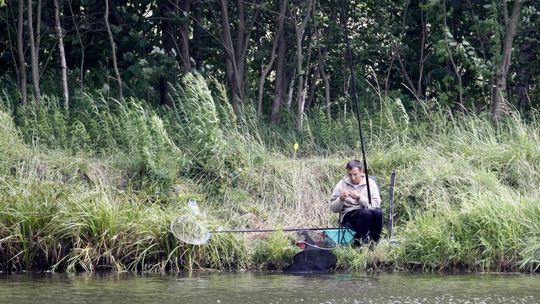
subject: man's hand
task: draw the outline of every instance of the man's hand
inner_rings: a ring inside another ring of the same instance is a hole
[[[361,196],[360,195],[359,193],[354,191],[350,191],[349,193],[348,191],[348,194],[351,198],[356,199],[357,199]]]
[[[349,197],[350,197],[356,201],[357,203],[358,204],[363,207],[367,207],[368,205],[368,200],[364,197],[361,196],[360,193],[354,191],[350,191],[349,193]]]
[[[342,193],[341,191],[340,197],[341,201],[344,201],[349,195],[350,197],[350,193],[352,192],[348,191],[343,191]]]

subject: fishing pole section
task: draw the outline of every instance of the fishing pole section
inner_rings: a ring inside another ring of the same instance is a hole
[[[205,245],[210,241],[212,234],[229,233],[256,233],[275,232],[279,231],[286,232],[297,232],[297,235],[300,240],[298,244],[301,249],[311,249],[332,250],[337,246],[336,237],[344,228],[334,227],[296,228],[270,229],[241,229],[225,230],[221,229],[215,230],[208,230],[203,223],[205,215],[200,210],[195,200],[189,200],[188,205],[191,211],[179,216],[171,222],[170,229],[173,235],[179,240],[185,243],[195,245]],[[349,232],[351,236],[353,232]]]

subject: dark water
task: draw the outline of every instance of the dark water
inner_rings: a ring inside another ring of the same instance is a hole
[[[0,303],[52,303],[56,304],[69,303],[124,303],[135,304],[202,303],[407,303],[540,303],[540,276],[522,275],[455,275],[395,274],[347,274],[301,275],[248,273],[207,273],[188,276],[159,275],[111,274],[25,274],[8,275],[0,274]]]

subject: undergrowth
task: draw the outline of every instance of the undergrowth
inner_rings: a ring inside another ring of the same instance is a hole
[[[285,120],[280,127],[268,127],[256,120],[253,109],[245,105],[237,116],[229,106],[223,87],[213,81],[210,89],[202,75],[187,75],[173,91],[173,107],[157,108],[135,98],[118,101],[98,95],[80,95],[70,113],[65,113],[56,97],[44,97],[41,105],[15,106],[5,93],[1,98],[0,126],[0,270],[23,270],[93,271],[98,270],[169,271],[205,269],[283,268],[298,249],[289,235],[275,234],[266,239],[257,235],[215,234],[207,246],[191,246],[177,241],[168,229],[170,221],[187,211],[186,201],[195,197],[208,217],[210,228],[322,227],[336,225],[337,217],[328,211],[328,198],[334,185],[343,175],[345,161],[361,156],[354,116],[331,120],[318,112],[308,115],[303,133],[293,132],[293,121]],[[388,188],[390,172],[397,171],[394,235],[399,239],[399,247],[378,246],[373,252],[350,249],[336,249],[339,269],[360,270],[396,269],[507,271],[539,272],[540,266],[540,189],[540,126],[537,113],[532,113],[527,122],[514,111],[495,124],[486,116],[469,113],[457,113],[420,105],[412,111],[405,111],[397,98],[381,101],[380,111],[373,115],[363,115],[370,173],[379,177],[384,213],[388,214]],[[301,145],[296,154],[292,146],[297,141]]]

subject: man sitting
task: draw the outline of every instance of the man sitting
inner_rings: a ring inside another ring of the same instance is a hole
[[[362,241],[369,235],[370,240],[377,243],[380,238],[382,227],[382,210],[380,205],[381,201],[378,187],[375,181],[366,177],[362,163],[357,160],[351,160],[346,165],[347,174],[337,183],[333,191],[331,198],[330,208],[332,212],[341,213],[341,224],[355,231],[355,245],[360,245]],[[369,201],[366,180],[369,180],[369,185],[371,197],[371,202]]]

